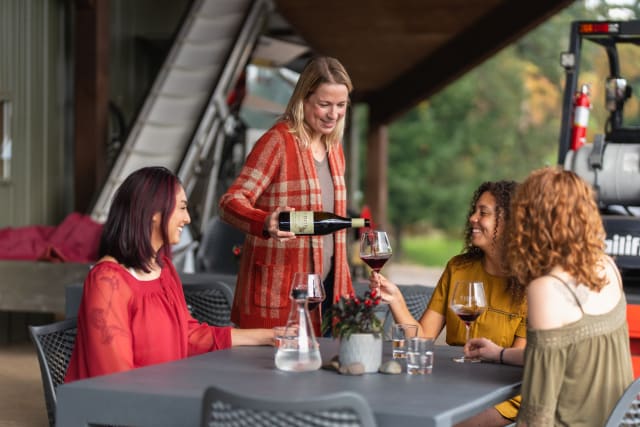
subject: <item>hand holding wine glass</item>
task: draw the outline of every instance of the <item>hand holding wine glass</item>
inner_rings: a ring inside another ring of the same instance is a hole
[[[487,306],[483,283],[479,281],[459,281],[455,283],[450,304],[451,308],[461,320],[465,323],[466,333],[466,341],[469,341],[469,334],[472,323],[486,310]],[[479,362],[480,359],[469,358],[464,356],[454,358],[453,360],[460,363],[467,362]]]
[[[377,274],[392,255],[392,250],[387,233],[385,231],[375,230],[367,230],[362,233],[360,244],[360,258]]]

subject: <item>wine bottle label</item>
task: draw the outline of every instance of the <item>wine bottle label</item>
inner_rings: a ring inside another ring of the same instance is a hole
[[[312,211],[291,211],[290,214],[290,229],[293,233],[298,234],[305,234],[314,235],[314,216]]]
[[[363,218],[353,218],[352,221],[352,227],[357,228],[365,227],[365,219]]]

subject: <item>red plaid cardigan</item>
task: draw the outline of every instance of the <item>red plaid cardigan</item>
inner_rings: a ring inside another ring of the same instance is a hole
[[[321,191],[311,150],[301,148],[289,131],[286,122],[279,122],[263,135],[256,143],[237,178],[220,200],[220,214],[222,219],[245,232],[247,236],[243,248],[231,316],[232,321],[241,328],[271,327],[286,324],[290,305],[289,295],[291,278],[295,271],[320,271],[322,267],[322,236],[301,236],[286,242],[264,237],[262,233],[266,217],[277,208],[287,206],[300,210],[322,211]],[[334,297],[353,292],[346,250],[346,229],[335,233],[334,262]],[[339,215],[346,216],[346,187],[344,178],[345,164],[343,147],[339,144],[327,154],[333,180],[335,197],[334,212]]]

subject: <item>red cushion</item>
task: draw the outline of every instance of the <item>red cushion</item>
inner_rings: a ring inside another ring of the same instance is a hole
[[[640,338],[640,305],[636,304],[627,304],[627,318],[630,337],[635,338]]]
[[[635,379],[640,377],[640,356],[632,356],[632,365]]]

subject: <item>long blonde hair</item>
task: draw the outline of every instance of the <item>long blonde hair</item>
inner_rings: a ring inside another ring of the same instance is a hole
[[[304,120],[304,101],[322,84],[342,84],[346,86],[350,94],[353,89],[351,79],[343,66],[337,59],[323,56],[312,59],[305,66],[299,78],[282,118],[289,123],[290,131],[298,140],[303,147],[307,147],[312,139]],[[343,137],[345,117],[341,117],[334,130],[328,135],[322,135],[321,139],[329,151],[334,145],[339,144]]]
[[[578,282],[594,290],[600,290],[607,282],[600,269],[605,247],[605,234],[600,214],[591,187],[573,172],[563,170],[558,167],[546,167],[535,171],[519,186],[513,199],[510,231],[513,235],[508,242],[507,256],[509,265],[522,288],[520,293],[524,294],[526,287],[532,280],[547,274],[556,266],[560,266]]]

